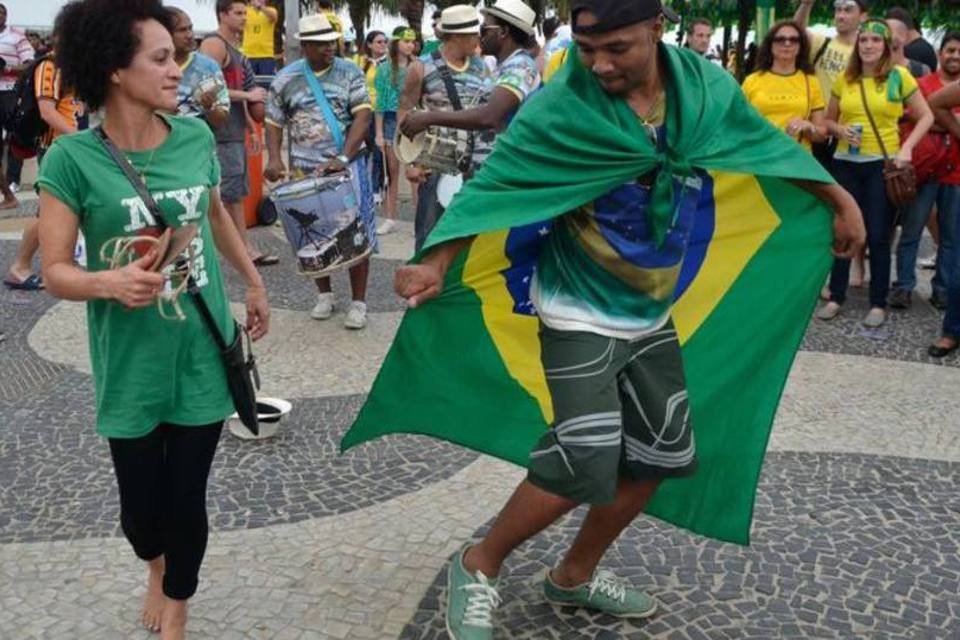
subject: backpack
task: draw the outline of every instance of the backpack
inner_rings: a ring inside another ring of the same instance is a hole
[[[21,158],[25,159],[36,155],[41,138],[48,131],[48,126],[40,116],[39,105],[36,97],[35,72],[38,66],[44,61],[48,59],[50,55],[44,55],[33,61],[20,76],[17,80],[13,90],[15,98],[12,109],[7,116],[6,127],[8,134],[8,142]]]

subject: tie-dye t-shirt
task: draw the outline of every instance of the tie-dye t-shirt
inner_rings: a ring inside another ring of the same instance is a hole
[[[450,68],[452,77],[464,110],[481,106],[488,101],[493,85],[493,79],[482,58],[475,56],[469,58],[465,68],[455,69],[446,63],[442,57],[438,60],[435,55],[424,62],[424,71],[421,102],[424,108],[430,111],[453,111],[453,106],[450,100],[438,65],[445,65]],[[475,132],[475,142],[473,156],[474,165],[479,166],[491,153],[495,135],[493,130]]]
[[[200,117],[204,116],[204,111],[197,98],[201,93],[205,92],[207,85],[216,86],[218,90],[214,108],[226,111],[230,110],[230,100],[227,87],[220,66],[212,59],[198,52],[190,53],[188,60],[181,68],[182,76],[177,93],[178,114],[187,117]],[[201,90],[201,82],[204,86]]]
[[[495,82],[495,86],[504,88],[515,94],[522,104],[530,95],[541,86],[541,78],[536,61],[528,52],[522,49],[518,49],[499,65]]]
[[[304,73],[304,65],[300,60],[283,68],[278,74],[271,86],[266,105],[266,118],[269,123],[288,130],[290,147],[290,169],[311,170],[339,154],[334,137]],[[328,102],[345,138],[357,112],[371,108],[364,74],[354,63],[338,58],[325,70],[316,74]]]

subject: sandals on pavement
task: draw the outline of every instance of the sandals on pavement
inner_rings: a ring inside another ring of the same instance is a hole
[[[280,260],[278,256],[270,254],[261,254],[252,260],[253,264],[258,267],[270,266],[278,264]]]
[[[40,275],[34,273],[22,280],[15,280],[13,275],[8,275],[3,282],[6,287],[12,290],[31,291],[40,291],[45,288]]]
[[[936,343],[931,345],[928,349],[928,353],[931,357],[941,359],[960,349],[960,340],[954,339],[952,347],[943,347]]]

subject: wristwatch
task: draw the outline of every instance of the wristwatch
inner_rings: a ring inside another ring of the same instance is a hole
[[[346,166],[350,164],[350,160],[348,156],[344,154],[341,154],[336,157],[337,160],[341,162],[344,166]]]

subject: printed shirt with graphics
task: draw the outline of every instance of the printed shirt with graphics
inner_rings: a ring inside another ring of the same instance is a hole
[[[781,130],[785,130],[790,121],[796,118],[809,120],[812,113],[826,108],[825,101],[816,77],[810,76],[799,70],[787,76],[771,72],[761,71],[753,73],[745,79],[742,88],[748,100],[768,121]],[[812,146],[805,136],[800,143],[809,150]]]
[[[242,53],[249,58],[274,58],[274,33],[276,26],[276,19],[270,20],[264,11],[258,10],[251,6],[247,6],[247,17],[242,39]],[[277,11],[273,8],[274,17]]]
[[[825,49],[823,47],[827,37],[816,33],[812,38],[811,61],[815,59],[819,52],[824,50],[815,64],[815,73],[820,83],[822,95],[829,96],[836,80],[843,75],[847,68],[850,58],[854,50],[854,46],[842,43],[836,38],[831,38]]]
[[[87,302],[89,345],[94,378],[98,433],[110,438],[134,438],[146,435],[162,422],[196,427],[219,421],[234,411],[219,350],[188,295],[180,298],[186,321],[162,319],[155,304],[132,311],[117,302],[97,299]],[[233,324],[208,218],[210,190],[217,187],[220,177],[213,136],[206,124],[196,119],[169,116],[170,134],[154,154],[152,150],[126,153],[136,169],[143,169],[152,156],[144,180],[171,227],[195,222],[201,229],[192,246],[197,257],[193,274],[211,311],[228,339],[233,338]],[[100,247],[117,237],[142,235],[154,221],[143,201],[90,130],[58,138],[44,157],[38,186],[66,204],[76,215],[88,248],[88,271],[97,272],[108,267],[100,258]]]
[[[899,93],[894,100],[889,99],[888,90],[888,79],[878,83],[875,78],[862,78],[869,108],[888,154],[892,157],[899,152],[901,145],[899,127],[899,122],[904,113],[905,103],[918,89],[918,83],[905,67],[897,66],[890,73],[900,75],[901,85]],[[835,158],[857,162],[871,161],[883,156],[881,146],[873,130],[862,99],[859,81],[849,83],[845,76],[840,76],[834,86],[831,95],[839,100],[840,112],[839,125],[860,125],[864,128],[859,154],[849,154],[849,144],[845,141],[840,141]]]
[[[339,154],[334,137],[303,72],[304,66],[300,60],[287,66],[280,71],[270,88],[266,108],[268,122],[288,130],[290,146],[290,167],[294,169],[311,170]],[[356,113],[371,108],[363,72],[352,62],[337,58],[330,67],[316,75],[345,138]]]
[[[0,74],[0,91],[12,91],[19,75],[9,70],[35,59],[35,52],[24,32],[16,28],[8,26],[0,32],[0,56],[5,62],[4,70]]]
[[[52,101],[55,105],[57,112],[67,120],[76,129],[82,105],[76,100],[73,92],[62,92],[60,71],[49,58],[40,62],[34,70],[34,80],[35,96],[38,101],[45,100]],[[40,142],[40,149],[47,149],[60,134],[51,127],[48,127]]]
[[[493,80],[482,58],[472,55],[463,69],[456,69],[449,67],[464,110],[481,106],[488,101]],[[448,97],[445,84],[438,67],[438,61],[431,57],[424,64],[421,102],[424,108],[430,111],[452,111],[453,107]],[[473,156],[474,166],[479,166],[491,153],[496,133],[493,130],[475,132],[475,142]],[[442,59],[439,64],[446,64]]]
[[[528,52],[522,49],[518,49],[499,65],[495,82],[495,87],[501,87],[508,90],[518,98],[521,104],[535,91],[541,86],[541,78],[536,61]]]
[[[954,168],[951,172],[939,177],[938,181],[940,184],[953,185],[960,185],[960,141],[955,138],[951,137],[951,156],[948,162]],[[917,80],[917,82],[920,90],[926,99],[941,90],[945,86],[939,73],[932,73]],[[960,119],[960,107],[956,107],[952,112]]]
[[[395,81],[393,77],[392,63],[388,60],[376,67],[376,74],[374,83],[376,98],[375,110],[379,113],[398,112],[400,94],[404,85],[408,71],[408,67],[398,67]]]
[[[250,62],[238,49],[218,35],[214,34],[207,37],[220,39],[226,48],[228,57],[228,65],[222,68],[222,74],[229,90],[251,91],[255,85],[255,76]],[[231,101],[230,114],[226,122],[215,130],[214,134],[217,142],[225,143],[230,142],[244,142],[246,130],[246,116],[245,101]]]
[[[205,113],[197,98],[198,85],[202,82],[212,78],[216,81],[219,88],[217,94],[214,108],[226,111],[231,107],[227,86],[219,65],[212,59],[198,52],[192,52],[187,61],[181,68],[182,77],[177,91],[178,113],[183,116],[190,117],[203,117]]]

